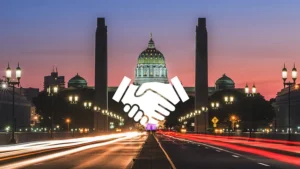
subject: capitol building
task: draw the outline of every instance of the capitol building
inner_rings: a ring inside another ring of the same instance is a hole
[[[134,73],[135,77],[134,84],[136,85],[140,85],[147,82],[154,82],[169,83],[168,80],[168,70],[166,64],[166,60],[163,54],[157,49],[156,49],[154,41],[151,34],[151,36],[147,47],[144,51],[142,51],[138,58],[137,65],[137,66]],[[234,89],[243,92],[244,90],[243,88],[239,89],[235,88],[235,84],[233,80],[225,74],[224,74],[215,82],[215,86],[211,87],[208,88],[208,92],[210,96],[211,95],[217,91],[227,89]],[[185,89],[188,94],[193,96],[195,92],[195,88],[193,87],[185,87]],[[114,91],[117,89],[114,87],[109,87],[109,91]]]
[[[166,59],[163,54],[160,50],[156,49],[154,41],[151,34],[151,36],[147,46],[145,50],[140,53],[137,60],[137,65],[134,71],[134,85],[141,85],[147,82],[152,82],[169,83],[168,76],[168,72]],[[208,87],[208,91],[209,97],[217,91],[231,89],[237,90],[244,93],[244,88],[235,88],[235,82],[229,77],[224,73],[220,78],[215,81],[215,86]],[[94,87],[89,87],[87,81],[82,77],[78,73],[74,77],[69,80],[68,85],[68,90],[84,88],[89,89],[94,89]],[[194,96],[195,92],[195,87],[184,87],[189,96]],[[108,87],[108,92],[113,93],[117,90],[117,86]]]
[[[134,84],[136,85],[140,85],[146,82],[155,82],[168,83],[168,73],[167,71],[165,59],[163,55],[160,51],[155,48],[155,44],[151,36],[150,40],[149,41],[147,49],[146,49],[139,55],[138,60],[137,66],[135,70],[135,79]]]

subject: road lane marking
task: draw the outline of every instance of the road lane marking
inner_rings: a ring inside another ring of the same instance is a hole
[[[239,156],[233,155],[232,154],[233,157],[238,158],[239,158]]]
[[[210,149],[207,147],[205,147],[205,149]]]
[[[198,146],[200,146],[199,143]]]
[[[217,152],[221,152],[222,151],[216,150]]]
[[[195,142],[194,140],[195,143],[205,146],[218,150],[223,151],[228,153],[233,154],[240,156],[244,156],[243,155],[230,151],[225,149],[214,146],[199,142]],[[164,136],[179,140],[183,141],[187,141],[187,140],[179,138],[177,138],[170,136],[166,136],[166,135]],[[249,157],[248,159],[250,159]]]
[[[167,153],[164,149],[156,136],[157,135],[153,135],[160,147],[164,153],[172,168],[173,169],[177,169],[174,164],[173,162]]]
[[[269,167],[270,165],[262,163],[258,163],[258,164]]]
[[[241,157],[243,157],[249,160],[257,162],[258,161],[245,155],[242,155],[238,153],[228,150],[218,147],[207,144],[200,142],[192,141],[200,145],[206,146],[217,150],[223,151],[228,153],[237,155]],[[173,137],[173,136],[164,135],[164,136],[175,139],[182,141],[186,141],[185,139]],[[258,163],[258,164],[269,167],[270,165],[262,163]]]

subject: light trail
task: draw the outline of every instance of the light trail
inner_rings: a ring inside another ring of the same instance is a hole
[[[19,168],[34,164],[49,160],[64,156],[75,153],[93,148],[94,148],[107,145],[110,144],[127,139],[142,135],[142,133],[134,132],[130,132],[132,133],[123,133],[124,137],[109,141],[101,143],[98,143],[81,147],[75,148],[70,150],[64,151],[58,153],[54,153],[49,155],[45,155],[41,157],[39,157],[32,159],[26,160],[19,162],[14,163],[6,165],[0,166],[0,169],[8,169],[6,168],[12,169]]]
[[[283,151],[300,154],[300,146],[297,146],[296,145],[300,144],[300,142],[299,142],[288,143],[288,141],[276,140],[280,142],[277,142],[273,140],[264,141],[268,139],[260,139],[260,141],[254,140],[248,140],[247,138],[239,139],[241,138],[240,136],[237,140],[235,137],[217,136],[208,135],[202,134],[187,134],[191,137],[202,139],[211,140],[229,143],[236,144],[240,144],[248,146],[255,147],[270,149],[281,151]],[[173,135],[175,136],[180,133],[169,132],[166,132],[166,134]],[[284,143],[286,144],[281,144]]]
[[[8,160],[9,159],[16,158],[28,155],[29,154],[34,154],[34,152],[36,152],[60,148],[75,146],[83,144],[92,143],[92,142],[101,141],[119,138],[124,137],[128,134],[131,134],[129,133],[118,133],[120,134],[101,135],[103,136],[90,137],[62,140],[56,140],[45,142],[46,141],[41,142],[44,144],[30,144],[26,144],[27,147],[24,147],[24,145],[18,146],[9,146],[4,150],[16,150],[14,151],[9,151],[5,153],[1,153],[0,156],[0,161]]]
[[[249,153],[257,155],[262,156],[279,161],[287,163],[298,166],[300,166],[300,158],[298,157],[291,156],[275,153],[268,151],[254,148],[250,147],[246,147],[229,143],[219,142],[221,141],[210,140],[202,139],[185,134],[175,134],[167,133],[169,134],[164,134],[165,136],[190,140],[216,146],[221,147],[223,147],[235,150]]]
[[[274,143],[279,144],[297,145],[299,145],[300,147],[300,143],[299,141],[295,141],[279,140],[270,139],[256,138],[252,138],[236,136],[217,136],[201,134],[191,134],[191,135],[207,137],[216,138],[223,138],[239,140],[251,141],[262,142]]]
[[[218,137],[217,138],[213,137],[209,137],[203,136],[191,135],[191,137],[202,139],[212,140],[225,142],[235,144],[240,144],[253,147],[258,147],[262,148],[271,149],[282,151],[290,152],[300,154],[300,147],[298,146],[292,145],[294,146],[289,145],[276,143],[263,142],[257,141],[259,142],[252,141],[235,139],[229,138],[229,139],[225,137],[226,138],[222,138]]]
[[[28,143],[23,143],[15,145],[10,145],[0,146],[0,153],[6,152],[9,151],[14,151],[26,149],[34,148],[43,146],[59,144],[63,144],[68,143],[77,142],[89,140],[90,139],[95,137],[84,137],[82,138],[69,139],[59,140],[55,140],[39,141]],[[95,136],[98,137],[102,137],[100,136]]]

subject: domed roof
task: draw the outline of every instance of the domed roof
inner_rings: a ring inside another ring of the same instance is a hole
[[[68,83],[68,87],[82,88],[87,87],[87,81],[83,78],[77,73],[77,75],[70,79]]]
[[[13,95],[13,93],[11,89],[4,89],[0,88],[0,104],[2,103],[11,104]],[[20,105],[29,106],[31,105],[29,101],[27,100],[25,96],[20,95],[18,92],[15,92],[15,96],[14,94],[15,100],[15,104]]]
[[[233,80],[227,76],[225,75],[227,74],[223,74],[223,76],[216,81],[216,84],[235,84]]]
[[[235,84],[233,80],[227,76],[225,75],[227,74],[223,74],[223,76],[216,81],[215,84],[217,89],[231,89],[235,87]]]
[[[149,41],[147,49],[144,50],[139,56],[138,60],[138,64],[164,64],[165,66],[165,59],[163,55],[160,51],[155,48],[155,45],[151,34],[151,37]]]

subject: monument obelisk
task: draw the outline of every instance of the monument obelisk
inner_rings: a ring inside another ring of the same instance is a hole
[[[206,22],[206,18],[198,18],[198,24],[196,27],[196,42],[195,73],[195,110],[201,110],[201,113],[201,114],[195,117],[195,131],[198,132],[206,132],[206,131],[208,124],[208,113],[202,111],[202,107],[208,107],[208,50],[207,35]]]
[[[107,67],[108,69],[107,62],[107,27],[105,24],[105,18],[97,18],[97,27],[95,37],[95,97],[94,104],[98,106],[103,110],[107,110],[108,106],[108,94],[107,90],[108,86],[108,76]],[[106,131],[108,130],[108,126],[107,117],[98,112],[99,113],[95,112],[94,117],[94,127],[96,131]]]

